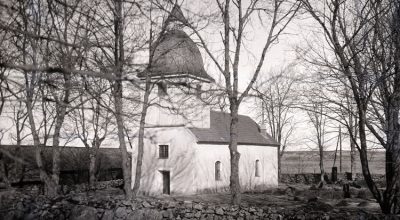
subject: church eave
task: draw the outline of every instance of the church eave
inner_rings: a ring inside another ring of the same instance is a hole
[[[196,80],[207,83],[209,83],[216,82],[211,77],[209,78],[195,76],[191,74],[185,73],[175,73],[177,74],[173,74],[155,75],[151,75],[150,73],[150,79],[153,80],[173,79],[177,79],[181,78],[183,79],[188,78]],[[141,75],[139,76],[138,76],[141,80],[145,80],[146,78],[145,76]]]
[[[273,147],[278,147],[280,146],[276,144],[272,144],[256,143],[238,142],[238,146],[242,145],[255,146]],[[209,141],[197,141],[197,144],[201,144],[218,145],[229,145],[229,142],[224,141],[226,142]]]

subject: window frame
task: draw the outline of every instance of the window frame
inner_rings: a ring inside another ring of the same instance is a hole
[[[166,82],[162,81],[157,83],[155,84],[157,84],[158,94],[159,97],[163,97],[168,96],[168,84]]]
[[[260,177],[260,161],[257,159],[255,162],[255,177]]]
[[[162,159],[168,159],[169,157],[169,146],[171,145],[167,144],[158,144],[158,153],[159,151],[158,155],[159,157],[157,158]],[[165,149],[161,149],[164,148],[166,147],[166,152]]]
[[[215,181],[220,181],[222,180],[221,175],[221,164],[223,164],[219,161],[216,161],[215,164],[214,168],[215,176]]]

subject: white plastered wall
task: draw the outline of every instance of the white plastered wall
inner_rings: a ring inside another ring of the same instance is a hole
[[[170,190],[171,194],[191,194],[195,193],[194,183],[194,166],[193,159],[195,156],[194,146],[195,144],[193,134],[183,127],[167,127],[163,128],[147,128],[144,149],[141,184],[140,191],[143,193],[153,195],[158,195],[162,194],[163,187],[163,183],[161,171],[170,171]],[[159,146],[161,144],[165,144],[169,145],[169,155],[168,159],[159,159]],[[132,156],[132,181],[134,182],[136,166],[137,151],[135,150]]]
[[[155,126],[184,125],[189,127],[206,128],[210,128],[210,107],[208,106],[197,97],[196,97],[194,89],[189,90],[183,87],[178,87],[170,86],[168,89],[168,96],[160,97],[158,95],[158,88],[156,85],[150,96],[150,100],[157,100],[157,105],[153,105],[148,108],[148,112],[146,118],[146,124]],[[197,87],[194,84],[193,87]]]
[[[246,145],[239,145],[237,150],[241,153],[239,168],[239,173],[242,190],[256,189],[272,187],[276,187],[278,184],[278,168],[277,147]],[[209,192],[223,191],[229,188],[230,166],[230,158],[228,145],[198,144],[196,148],[196,181],[195,181],[197,192]],[[216,161],[221,161],[221,180],[215,180],[215,165]],[[256,160],[260,160],[260,165],[259,170],[260,174],[259,178],[255,176],[255,166]]]

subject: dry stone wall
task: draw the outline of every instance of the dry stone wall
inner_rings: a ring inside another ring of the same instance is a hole
[[[7,194],[0,193],[0,213],[1,219],[9,220],[14,219],[44,219],[103,220],[125,220],[132,219],[139,220],[187,219],[202,219],[206,220],[239,219],[270,219],[274,220],[291,219],[318,219],[322,220],[335,219],[384,219],[384,216],[375,214],[373,215],[363,212],[357,213],[351,213],[335,211],[333,207],[327,204],[317,201],[306,202],[303,206],[292,209],[284,209],[277,207],[253,207],[244,205],[238,206],[223,204],[202,203],[190,201],[159,200],[148,198],[138,199],[131,201],[111,197],[103,198],[96,198],[81,194],[63,196],[53,199],[49,199],[42,196],[38,196],[34,197],[25,195],[18,195],[16,192]]]

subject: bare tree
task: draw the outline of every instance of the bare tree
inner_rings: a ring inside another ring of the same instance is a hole
[[[241,200],[241,189],[239,179],[239,166],[240,154],[238,151],[238,113],[239,107],[243,100],[248,94],[253,85],[256,81],[263,66],[267,52],[278,39],[280,35],[285,29],[295,15],[299,7],[296,2],[284,1],[273,1],[263,2],[256,0],[250,1],[247,6],[240,0],[230,0],[220,1],[216,0],[216,4],[222,16],[220,17],[223,27],[221,27],[221,39],[223,51],[223,60],[219,62],[217,54],[212,52],[211,49],[204,39],[200,30],[190,23],[186,23],[199,39],[205,51],[224,78],[224,93],[229,102],[229,109],[231,118],[229,147],[230,157],[230,188],[233,204],[239,204]],[[244,55],[242,51],[245,41],[244,37],[246,32],[249,28],[249,22],[253,17],[259,15],[260,21],[263,25],[269,25],[266,31],[266,37],[265,42],[260,53],[256,67],[250,76],[251,80],[242,92],[239,89],[239,75],[240,71],[239,64],[241,59]]]
[[[399,97],[400,92],[399,55],[399,5],[398,1],[369,1],[365,2],[332,0],[322,4],[309,1],[303,1],[304,7],[316,21],[323,32],[336,61],[336,65],[329,65],[337,70],[346,81],[356,105],[358,124],[357,128],[358,136],[356,141],[354,131],[349,133],[358,149],[364,178],[370,190],[379,204],[383,213],[399,213],[397,198],[399,186],[399,152],[400,147],[399,140],[399,123],[398,118],[400,106]],[[372,178],[368,162],[368,129],[386,150],[386,186],[385,190],[380,190]]]
[[[3,151],[0,151],[0,177],[2,181],[5,185],[6,189],[7,188],[11,187],[11,184],[8,175],[8,170],[5,159],[6,159],[5,155],[4,155]],[[5,133],[4,129],[0,129],[0,145]]]
[[[291,135],[292,135],[295,128],[295,123],[293,113],[296,103],[296,95],[294,94],[295,84],[297,80],[292,74],[291,76],[292,70],[289,66],[280,71],[279,74],[271,76],[265,80],[254,85],[255,96],[261,100],[261,106],[257,105],[258,116],[261,116],[261,124],[267,124],[269,132],[274,139],[280,144],[278,150],[279,151],[278,158],[278,177],[281,173],[281,160],[289,143]]]
[[[1,29],[11,35],[19,36],[15,38],[10,38],[9,42],[14,46],[9,50],[20,56],[11,63],[7,60],[1,60],[2,66],[6,68],[15,76],[19,73],[23,74],[24,81],[7,78],[8,82],[13,82],[16,86],[24,88],[24,99],[30,129],[34,145],[36,149],[36,160],[42,181],[46,184],[46,193],[51,196],[57,195],[60,169],[61,133],[66,116],[71,109],[70,104],[74,98],[72,95],[74,80],[72,73],[87,47],[83,46],[78,47],[75,45],[84,45],[88,31],[87,25],[91,22],[87,22],[83,25],[86,12],[92,10],[80,0],[72,1],[70,5],[60,1],[39,1],[16,2],[15,7],[0,6],[9,10],[11,22],[1,26]],[[45,170],[42,156],[41,147],[46,144],[50,137],[52,141],[52,172]],[[41,106],[41,111],[37,111],[37,105]],[[59,68],[48,68],[48,66],[58,66]]]
[[[324,180],[325,174],[324,159],[324,155],[326,140],[326,136],[327,132],[326,129],[327,123],[327,119],[325,111],[325,107],[322,102],[318,102],[317,100],[310,100],[310,111],[307,112],[310,121],[314,129],[314,133],[316,141],[315,141],[318,149],[319,155],[319,164],[321,176],[319,186],[319,188],[322,188],[325,182]]]
[[[97,171],[99,149],[109,133],[112,131],[112,113],[102,106],[111,106],[111,99],[107,90],[109,90],[109,84],[107,81],[100,79],[93,79],[89,81],[84,79],[84,88],[81,92],[79,100],[80,104],[80,108],[76,109],[70,116],[70,120],[74,122],[73,126],[74,126],[73,133],[75,133],[87,149],[89,153],[89,185],[91,189],[95,189],[95,186],[97,179],[96,175]],[[84,97],[88,97],[88,101],[84,101]],[[90,84],[90,87],[87,85]]]
[[[95,16],[99,16],[96,22],[94,35],[96,48],[93,49],[93,62],[96,68],[103,72],[107,72],[111,86],[112,108],[107,109],[114,114],[120,151],[122,159],[121,163],[123,171],[124,187],[125,195],[127,199],[132,198],[132,161],[131,154],[128,150],[129,147],[127,141],[126,125],[132,119],[127,112],[126,107],[129,106],[129,102],[140,103],[140,98],[134,97],[126,97],[125,94],[130,90],[136,90],[137,94],[141,90],[139,80],[128,80],[130,76],[135,75],[145,67],[145,65],[138,65],[133,62],[137,52],[141,52],[146,49],[148,42],[148,38],[146,30],[142,25],[146,17],[143,14],[140,1],[129,2],[121,0],[111,0],[109,1],[99,2],[100,12]],[[141,70],[133,69],[137,68]]]

